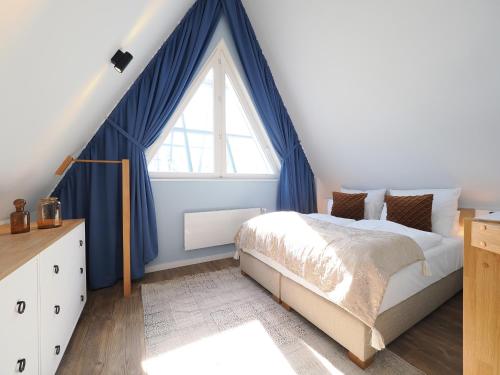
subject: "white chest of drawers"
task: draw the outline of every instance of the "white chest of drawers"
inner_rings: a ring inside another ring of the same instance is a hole
[[[69,341],[86,301],[85,244],[85,223],[81,220],[66,220],[63,227],[47,230],[33,230],[27,234],[10,235],[6,227],[0,227],[0,374],[35,374],[50,375],[55,373]]]

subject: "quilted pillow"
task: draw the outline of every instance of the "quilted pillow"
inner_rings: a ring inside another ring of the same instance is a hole
[[[382,210],[384,205],[384,200],[386,193],[386,189],[359,190],[353,189],[349,189],[342,187],[340,192],[352,194],[357,193],[367,193],[367,196],[365,200],[365,206],[364,219],[373,220],[379,220],[381,215]]]
[[[393,196],[410,196],[432,194],[433,196],[432,219],[432,231],[440,234],[444,236],[450,236],[456,220],[456,212],[458,208],[458,200],[461,192],[461,188],[454,188],[450,189],[422,189],[402,190],[390,189],[389,194]],[[381,220],[386,220],[386,209],[385,205],[381,215]]]
[[[357,220],[361,220],[364,218],[365,202],[365,198],[367,197],[367,193],[363,193],[351,194],[339,192],[333,192],[333,204],[331,214],[333,216],[344,218]]]
[[[401,224],[414,229],[431,232],[432,230],[432,210],[433,194],[425,194],[427,195],[411,196],[395,196],[387,195],[385,199],[387,210],[387,220]]]

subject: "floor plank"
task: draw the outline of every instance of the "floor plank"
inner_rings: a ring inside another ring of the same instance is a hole
[[[147,274],[140,282],[134,282],[131,297],[127,299],[122,298],[122,288],[120,284],[96,291],[89,291],[86,305],[60,365],[57,374],[132,374],[143,374],[141,363],[145,356],[143,311],[140,290],[141,284],[171,279],[187,275],[217,270],[232,266],[237,266],[238,262],[232,259],[225,259]],[[461,292],[432,314],[389,345],[389,349],[407,361],[430,375],[462,373],[462,297]]]
[[[462,374],[462,342],[462,304],[463,294],[459,293],[430,315],[402,335],[388,346],[390,350],[425,372],[429,375],[456,374]]]

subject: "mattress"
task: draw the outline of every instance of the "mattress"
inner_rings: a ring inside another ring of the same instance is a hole
[[[421,265],[416,263],[408,266],[395,274],[391,277],[380,308],[379,314],[389,309],[443,278],[463,267],[463,239],[455,237],[453,238],[443,238],[441,244],[427,250],[424,253],[431,272],[431,276],[423,276],[421,272]]]
[[[463,239],[459,237],[444,237],[437,245],[424,250],[424,253],[431,272],[431,276],[426,276],[422,275],[420,262],[409,265],[392,276],[389,281],[379,312],[379,314],[395,306],[434,283],[463,267]],[[280,264],[256,251],[250,250],[245,250],[245,252],[253,256],[276,270],[286,277],[328,300],[328,295],[315,286],[290,271]],[[342,224],[349,225],[348,223]]]

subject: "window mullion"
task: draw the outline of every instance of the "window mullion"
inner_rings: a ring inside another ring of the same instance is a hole
[[[215,62],[216,66],[214,70],[214,90],[215,96],[214,107],[215,147],[215,170],[218,176],[221,177],[225,174],[226,160],[225,146],[226,142],[225,137],[225,100],[224,77],[224,72],[222,58],[219,52]]]
[[[221,41],[191,85],[159,138],[148,152],[148,161],[152,156],[155,163],[151,163],[149,170],[161,178],[187,178],[191,177],[202,178],[253,178],[276,177],[279,170],[279,162],[245,85],[225,43]],[[205,112],[212,103],[212,119],[206,118],[197,112],[198,108],[189,106],[196,105]],[[208,172],[199,172],[206,169],[208,160],[203,159],[205,163],[202,169],[199,158],[213,158],[213,169]],[[187,126],[189,121],[205,121],[213,121],[213,126],[210,130],[207,124],[200,124],[199,129],[195,124]],[[208,137],[212,140],[212,149],[205,143]],[[201,92],[202,84],[211,85],[209,94],[205,85]],[[184,117],[184,113],[189,109],[190,117]],[[227,120],[235,121],[228,127]],[[198,144],[204,138],[203,145]],[[197,164],[197,171],[192,170]],[[178,169],[184,172],[174,172]],[[192,100],[196,97],[197,101]]]

